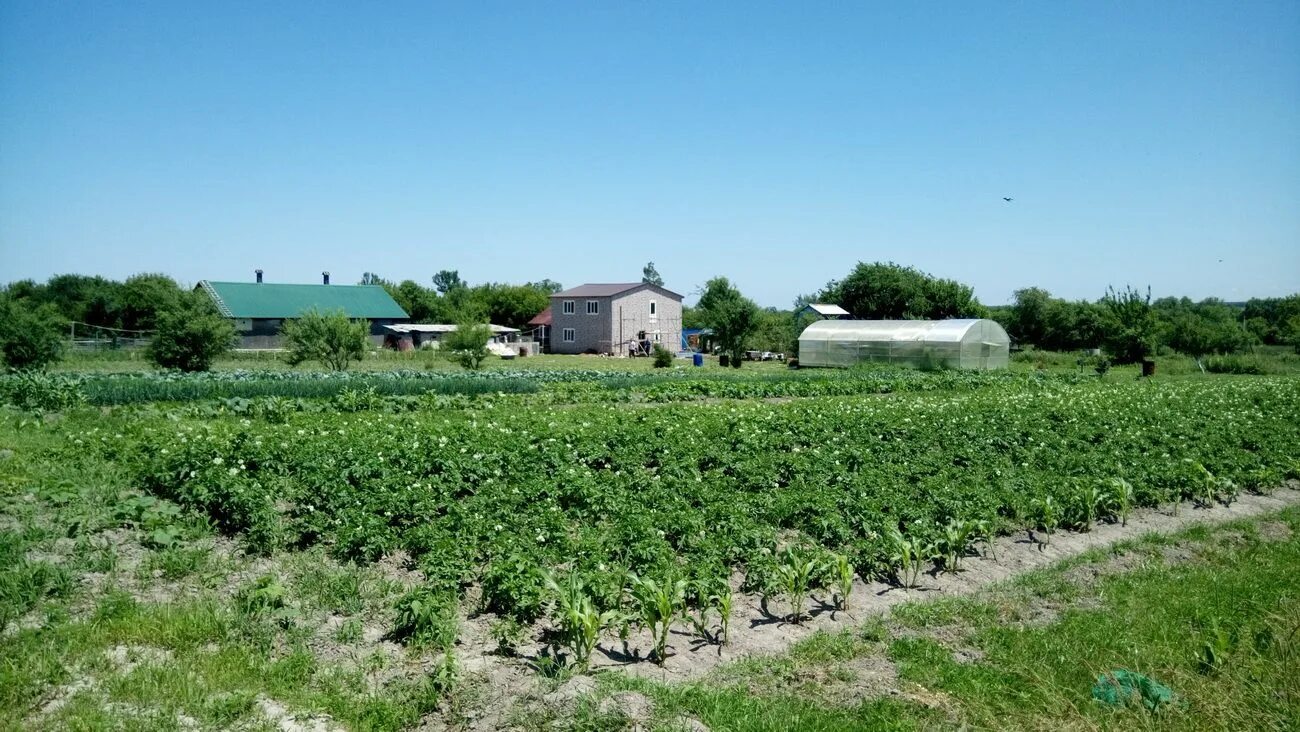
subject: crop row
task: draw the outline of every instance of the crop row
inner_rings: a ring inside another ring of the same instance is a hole
[[[600,606],[619,603],[629,573],[723,578],[739,567],[754,587],[772,587],[776,553],[790,542],[844,555],[862,576],[894,576],[906,562],[891,539],[896,532],[926,546],[939,546],[946,526],[1077,528],[1122,509],[1102,496],[1114,486],[1128,486],[1123,505],[1152,505],[1190,498],[1229,500],[1240,489],[1266,490],[1300,474],[1300,381],[1282,379],[1149,384],[1054,384],[888,399],[862,398],[635,407],[604,405],[523,411],[507,406],[441,412],[296,415],[283,424],[227,419],[202,421],[134,420],[113,433],[98,428],[78,435],[75,450],[97,445],[130,466],[142,487],[201,512],[257,550],[325,542],[341,557],[366,561],[402,548],[416,558],[435,592],[449,595],[481,582],[485,607],[526,620],[541,612],[544,593],[540,570],[559,567],[574,570]],[[968,532],[948,556],[958,560],[979,534]]]

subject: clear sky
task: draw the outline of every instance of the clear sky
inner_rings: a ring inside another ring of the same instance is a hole
[[[725,274],[761,304],[781,306],[848,272],[857,261],[891,260],[972,284],[984,303],[1004,304],[1018,287],[1037,285],[1069,298],[1096,299],[1109,284],[1152,285],[1153,293],[1236,299],[1300,292],[1300,6],[1299,2],[924,2],[854,3],[482,2],[450,3],[76,2],[0,0],[0,282],[72,271],[121,278],[139,271],[163,271],[181,280],[250,278],[259,266],[273,282],[315,282],[327,268],[337,283],[358,281],[363,271],[426,283],[437,269],[457,269],[468,282],[553,279],[565,284],[638,280],[645,261],[655,260],[669,287],[688,294],[712,275]]]

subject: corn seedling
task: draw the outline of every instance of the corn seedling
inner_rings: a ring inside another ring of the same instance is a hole
[[[654,641],[654,654],[656,662],[662,666],[665,659],[666,641],[672,622],[680,615],[685,613],[685,603],[686,581],[669,579],[661,584],[653,579],[637,577],[634,573],[630,578],[630,588],[636,611],[644,624],[651,630]]]
[[[1100,486],[1093,484],[1081,491],[1080,499],[1082,503],[1083,523],[1082,530],[1087,532],[1091,530],[1101,511],[1105,509],[1107,497]]]
[[[978,538],[984,545],[984,555],[996,561],[996,540],[998,532],[997,526],[997,522],[987,519],[978,519],[973,522],[973,536]]]
[[[1203,641],[1198,660],[1199,671],[1204,674],[1212,674],[1221,670],[1226,662],[1234,640],[1230,633],[1220,628],[1217,623],[1211,625],[1209,638]]]
[[[848,609],[849,600],[853,585],[854,569],[847,556],[840,554],[834,554],[832,560],[831,567],[834,579],[834,604],[837,609],[843,611]]]
[[[1034,503],[1037,521],[1045,539],[1039,542],[1044,545],[1050,542],[1051,537],[1061,522],[1061,508],[1049,494]]]
[[[1134,490],[1131,484],[1123,478],[1114,478],[1109,481],[1110,492],[1109,501],[1112,509],[1120,519],[1122,526],[1126,526],[1128,517],[1131,512],[1134,499]]]
[[[730,583],[724,578],[718,585],[717,592],[708,599],[718,611],[720,624],[720,645],[726,645],[729,640],[729,624],[731,619],[733,598]]]
[[[952,572],[958,571],[960,561],[965,552],[971,536],[975,530],[974,522],[958,519],[952,519],[941,531],[937,549],[941,555],[945,570]]]
[[[897,579],[904,588],[916,587],[922,568],[922,563],[933,554],[933,547],[918,533],[911,536],[906,536],[895,527],[889,535],[891,546],[891,561],[898,567]]]
[[[600,632],[618,616],[614,611],[599,612],[586,592],[586,587],[576,572],[570,574],[567,581],[561,585],[550,573],[543,574],[543,583],[552,596],[551,602],[553,617],[565,645],[572,651],[574,665],[583,673],[589,668],[591,654],[598,643]]]
[[[804,606],[811,581],[818,568],[817,562],[800,554],[791,548],[787,548],[782,557],[782,561],[775,567],[775,576],[781,592],[787,596],[791,607],[791,621],[797,624],[801,623]]]

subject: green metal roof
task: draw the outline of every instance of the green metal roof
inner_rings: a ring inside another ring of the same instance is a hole
[[[213,299],[222,315],[232,318],[294,318],[313,308],[323,312],[342,310],[351,318],[379,319],[406,319],[408,315],[381,286],[365,286],[301,284],[280,284],[236,282],[217,282],[202,280],[198,286]]]

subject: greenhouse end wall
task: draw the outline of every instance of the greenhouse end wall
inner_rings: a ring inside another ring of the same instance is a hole
[[[864,362],[877,362],[918,368],[987,369],[1007,368],[1009,361],[1010,338],[997,322],[985,319],[954,319],[938,321],[884,320],[826,320],[813,323],[799,336],[799,365],[813,367],[847,367]]]

